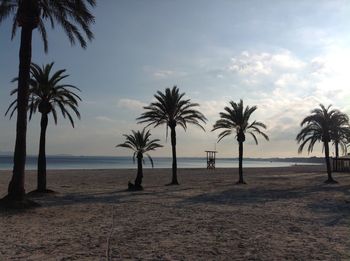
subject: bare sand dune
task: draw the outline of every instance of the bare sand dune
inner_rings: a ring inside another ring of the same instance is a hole
[[[322,183],[327,177],[320,167],[300,167],[276,168],[246,169],[245,174],[248,185],[233,185],[237,179],[237,170],[219,169],[212,171],[201,169],[179,169],[180,186],[164,186],[170,179],[171,169],[145,170],[144,184],[145,190],[141,192],[126,192],[127,182],[134,179],[135,170],[94,170],[50,171],[48,177],[49,187],[60,193],[36,199],[43,207],[23,212],[0,212],[0,260],[105,260],[107,239],[111,229],[113,212],[115,226],[110,241],[112,260],[350,260],[350,173],[335,174],[335,178],[340,182],[336,185],[326,185]],[[9,171],[0,171],[0,194],[5,194],[10,175]],[[28,172],[27,184],[28,190],[35,188],[35,172]]]

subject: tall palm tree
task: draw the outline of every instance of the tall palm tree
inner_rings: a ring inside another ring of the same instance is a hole
[[[336,183],[332,176],[331,166],[330,162],[329,153],[329,142],[331,142],[334,137],[334,133],[337,128],[338,123],[342,121],[340,119],[344,118],[344,114],[338,110],[334,109],[331,110],[331,104],[327,108],[322,104],[320,104],[320,108],[316,108],[312,110],[310,115],[304,118],[301,123],[301,127],[303,127],[299,133],[296,138],[297,142],[300,144],[298,152],[301,153],[306,144],[309,143],[308,148],[308,153],[312,152],[314,146],[316,142],[322,142],[324,150],[327,169],[328,179],[324,182],[329,183]]]
[[[244,108],[243,101],[244,100],[240,100],[240,102],[236,103],[232,101],[229,102],[230,106],[224,108],[225,112],[220,112],[220,118],[222,119],[217,120],[213,127],[213,131],[220,129],[224,129],[218,136],[218,142],[222,140],[223,138],[232,134],[235,135],[236,139],[239,144],[239,179],[237,184],[245,184],[243,177],[243,144],[246,138],[246,134],[250,134],[253,138],[256,144],[258,145],[257,134],[263,136],[267,140],[269,140],[268,136],[259,128],[266,129],[266,125],[260,122],[256,121],[249,123],[249,120],[254,111],[257,109],[257,106],[250,107],[248,106]]]
[[[29,93],[29,119],[31,119],[33,114],[39,111],[41,114],[41,127],[39,151],[38,159],[37,186],[36,192],[43,193],[52,192],[47,190],[46,181],[46,154],[45,150],[46,146],[46,133],[48,122],[48,116],[51,112],[56,125],[57,123],[57,111],[61,112],[64,118],[68,118],[74,128],[74,122],[70,111],[71,109],[80,120],[80,114],[78,110],[78,101],[81,101],[80,97],[73,92],[81,90],[72,85],[60,83],[60,82],[69,76],[65,74],[66,70],[63,69],[56,72],[52,72],[53,63],[51,63],[41,67],[39,65],[32,63],[31,66],[31,75]],[[10,117],[12,117],[17,108],[17,100],[14,100],[10,105],[6,113],[6,114],[11,111]],[[11,95],[17,93],[18,89],[14,89],[11,93]],[[14,81],[18,80],[16,77]]]
[[[175,85],[172,89],[166,88],[164,93],[158,90],[154,96],[156,101],[143,108],[147,111],[137,118],[138,123],[148,123],[148,126],[152,125],[156,127],[164,124],[165,125],[170,128],[171,135],[172,157],[172,182],[168,185],[178,185],[177,172],[176,140],[176,126],[179,125],[185,130],[187,129],[187,124],[192,124],[198,126],[204,130],[204,129],[201,123],[205,123],[207,119],[202,113],[195,109],[200,104],[192,103],[190,99],[183,99],[185,93],[179,93],[179,90]]]
[[[163,146],[158,143],[161,140],[157,139],[150,140],[151,135],[149,130],[146,131],[146,127],[141,131],[137,131],[132,130],[132,134],[127,135],[127,134],[122,135],[126,138],[125,142],[116,146],[117,147],[127,148],[133,150],[133,160],[137,159],[137,175],[134,184],[129,184],[129,190],[141,190],[143,189],[142,185],[143,173],[142,165],[143,161],[143,155],[146,154],[150,161],[153,168],[153,161],[151,157],[147,152],[154,150]]]
[[[93,40],[93,34],[90,29],[91,26],[94,22],[94,17],[90,12],[89,7],[95,7],[96,0],[0,0],[0,23],[11,15],[13,17],[12,36],[13,39],[18,28],[21,27],[21,35],[19,57],[18,89],[17,96],[17,115],[16,140],[14,154],[14,161],[13,174],[8,189],[8,195],[4,198],[11,200],[23,201],[25,193],[24,183],[25,177],[26,145],[27,119],[28,95],[30,74],[30,70],[32,51],[32,31],[37,28],[43,40],[45,52],[48,50],[47,31],[45,26],[47,21],[53,29],[56,23],[60,25],[72,44],[75,44],[77,40],[83,48],[86,48],[86,39]],[[82,35],[82,30],[86,36]]]

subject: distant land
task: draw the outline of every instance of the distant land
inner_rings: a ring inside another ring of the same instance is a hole
[[[55,154],[53,155],[47,155],[47,157],[85,157],[83,156],[75,156],[71,154]],[[0,156],[13,156],[13,152],[4,151],[0,151]],[[29,157],[36,157],[36,155],[26,155]]]
[[[14,154],[12,152],[4,151],[0,151],[0,156],[9,156]]]
[[[325,160],[324,157],[293,157],[281,158],[275,157],[277,158],[244,158],[244,160],[264,161],[281,162],[296,162],[301,163],[299,162],[312,163],[324,163]],[[234,158],[237,159],[238,161],[238,158]]]
[[[278,157],[264,158],[252,158],[248,157],[243,159],[246,161],[261,161],[282,162],[294,162],[303,163],[301,162],[310,163],[324,163],[324,157],[288,157],[282,158]],[[82,156],[84,155],[79,156],[68,154],[57,154],[53,155],[47,155],[48,158],[102,158],[130,158],[130,156]],[[0,156],[3,157],[12,157],[13,153],[12,152],[8,152],[0,151]],[[206,157],[177,157],[180,158],[191,158],[196,159],[196,158],[200,159]],[[229,159],[238,160],[238,158],[231,158],[227,157],[223,158],[218,157],[218,159]],[[37,158],[37,156],[35,155],[29,155],[26,157],[31,158]],[[156,158],[172,158],[170,157],[153,157]]]

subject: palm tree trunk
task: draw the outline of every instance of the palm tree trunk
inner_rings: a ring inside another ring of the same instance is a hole
[[[47,188],[46,187],[46,154],[45,150],[46,144],[46,133],[48,122],[48,117],[47,113],[42,113],[41,120],[41,127],[40,140],[39,151],[38,160],[37,187],[37,191],[40,192],[46,192]]]
[[[239,181],[236,183],[241,184],[245,184],[244,180],[243,179],[243,142],[239,142]]]
[[[339,143],[337,142],[335,142],[335,155],[337,159],[339,156]]]
[[[172,154],[172,180],[170,184],[174,185],[178,185],[177,172],[177,164],[176,147],[176,134],[175,127],[171,127],[171,136]]]
[[[32,25],[23,25],[21,31],[21,38],[19,60],[20,60],[19,67],[18,85],[17,104],[17,114],[16,137],[14,156],[14,161],[13,174],[8,189],[8,198],[16,200],[23,200],[25,194],[25,190],[24,186],[25,182],[25,173],[26,151],[27,114],[28,96],[30,72],[30,68],[32,48],[31,44],[32,40],[32,32],[33,28]]]
[[[142,188],[143,171],[142,160],[142,156],[137,156],[138,169],[137,170],[137,176],[135,180],[135,187],[138,188]]]
[[[329,144],[328,142],[324,142],[325,152],[325,158],[327,169],[328,178],[326,182],[328,183],[332,183],[337,182],[333,179],[332,175],[332,172],[331,167],[329,155]]]

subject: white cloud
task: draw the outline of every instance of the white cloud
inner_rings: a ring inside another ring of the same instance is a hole
[[[293,54],[289,51],[285,50],[284,51],[271,55],[271,66],[274,67],[281,67],[287,69],[301,69],[305,67],[305,63],[299,59],[292,55]]]
[[[312,75],[316,77],[325,76],[329,76],[331,72],[330,72],[328,67],[327,69],[327,63],[324,57],[314,57],[310,62],[310,70]]]
[[[297,74],[293,73],[294,74],[288,73],[284,73],[286,74],[283,74],[276,80],[274,84],[277,86],[282,87],[284,87],[297,82],[298,81],[298,77]]]
[[[154,79],[159,80],[174,78],[183,77],[187,75],[187,72],[179,70],[171,69],[163,69],[155,68],[148,66],[146,66],[143,68],[145,72],[149,73]]]
[[[83,104],[84,103],[88,105],[93,105],[97,104],[97,101],[89,100],[83,100]]]
[[[261,52],[257,53],[245,51],[231,59],[231,63],[226,69],[226,75],[234,73],[233,81],[240,87],[236,89],[244,99],[245,105],[258,105],[258,110],[253,114],[253,118],[266,123],[268,127],[267,132],[271,139],[270,146],[277,146],[281,141],[290,143],[291,150],[297,151],[297,146],[295,138],[300,129],[300,121],[321,103],[326,105],[332,104],[336,107],[346,111],[350,111],[349,103],[346,97],[350,97],[350,89],[347,85],[350,81],[350,75],[347,71],[350,66],[350,51],[336,49],[322,55],[304,60],[300,59],[287,50],[274,53]],[[232,92],[231,98],[228,91],[225,98],[200,102],[202,111],[209,118],[214,121],[219,118],[218,113],[224,109],[230,99],[237,101],[237,92]]]
[[[215,101],[211,100],[213,101],[205,101],[199,102],[200,106],[200,108],[199,110],[208,118],[215,118],[215,119],[219,117],[219,112],[222,111],[225,106],[227,106],[227,101],[222,101],[224,100],[219,101]]]
[[[118,102],[118,107],[123,108],[124,108],[135,111],[141,111],[145,105],[146,107],[147,105],[147,104],[142,102],[138,100],[133,99],[129,99],[125,98],[126,99],[120,99]]]
[[[157,70],[159,71],[155,71],[153,74],[154,77],[158,79],[162,79],[169,78],[169,77],[174,75],[175,73],[174,71],[168,70]]]
[[[107,122],[111,122],[109,123],[114,122],[116,121],[106,116],[98,116],[96,117],[95,118],[95,119],[100,121]]]
[[[305,63],[296,57],[292,55],[291,51],[283,50],[274,54],[266,52],[256,53],[251,53],[247,51],[243,51],[239,56],[231,58],[231,61],[227,68],[227,71],[251,76],[268,75],[283,70],[298,70],[305,67]]]
[[[350,76],[349,72],[350,64],[350,50],[347,48],[335,47],[329,48],[329,50],[324,55],[316,57],[311,61],[310,66],[313,70],[309,81],[313,81],[315,84],[315,90],[314,95],[322,97],[328,98],[328,102],[338,106],[341,108],[345,108],[349,102],[347,98],[350,96]]]

